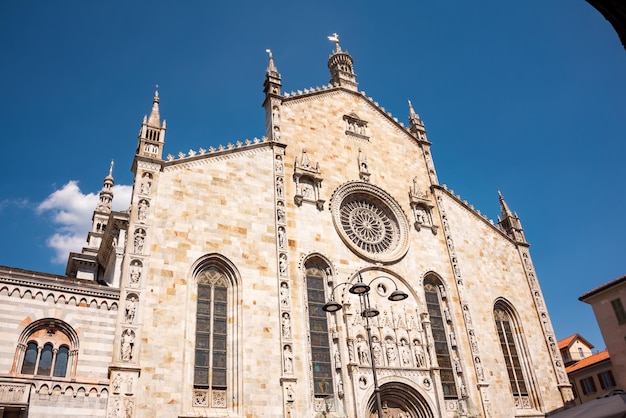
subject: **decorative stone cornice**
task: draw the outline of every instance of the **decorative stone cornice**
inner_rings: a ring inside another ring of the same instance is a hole
[[[110,288],[82,280],[50,275],[46,276],[40,273],[17,269],[11,269],[0,267],[0,284],[11,285],[17,288],[38,289],[60,292],[64,294],[95,297],[102,298],[115,301],[119,300],[119,290],[114,288]],[[11,288],[9,294],[14,290]],[[20,292],[21,295],[25,292]],[[57,301],[58,295],[55,299]]]

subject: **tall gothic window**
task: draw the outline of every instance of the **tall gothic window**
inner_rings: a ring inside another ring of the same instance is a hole
[[[448,340],[448,334],[445,321],[442,314],[442,303],[438,280],[428,276],[424,281],[425,296],[427,307],[431,322],[431,326],[434,342],[434,346],[438,364],[440,368],[440,373],[444,398],[457,398],[457,392],[452,361],[451,362],[450,348]]]
[[[191,330],[195,336],[193,355],[190,348],[189,353],[194,359],[192,401],[193,407],[221,408],[219,415],[241,415],[242,371],[239,360],[243,355],[241,345],[243,338],[238,322],[241,312],[239,288],[240,276],[235,266],[227,259],[219,254],[213,253],[204,256],[194,263],[193,272],[195,286],[191,287],[189,296],[196,303],[195,320],[188,322],[195,328]],[[225,409],[229,410],[226,414]]]
[[[512,309],[503,302],[499,300],[494,307],[494,317],[501,348],[504,358],[511,388],[514,397],[519,398],[527,398],[528,392],[526,381],[524,376],[523,367],[524,360],[521,356],[521,332],[519,330],[512,314]]]
[[[196,322],[195,366],[194,387],[199,388],[218,389],[225,390],[227,386],[227,314],[228,310],[227,301],[228,282],[223,273],[214,267],[210,267],[202,272],[198,277],[198,288]]]
[[[329,338],[329,332],[326,312],[322,310],[322,306],[326,303],[325,286],[326,280],[326,274],[323,268],[316,264],[311,263],[307,263],[306,268],[307,293],[309,312],[309,325],[313,371],[314,391],[314,397],[321,397],[332,396],[334,392],[333,387],[333,379]]]
[[[73,376],[76,363],[76,355],[78,351],[78,339],[74,330],[67,324],[56,319],[49,318],[37,321],[29,325],[23,332],[18,343],[16,368],[21,374],[30,375],[58,377],[62,378]]]

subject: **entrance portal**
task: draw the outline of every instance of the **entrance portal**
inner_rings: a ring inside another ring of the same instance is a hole
[[[380,388],[380,392],[382,407],[382,414],[384,418],[434,418],[434,414],[421,394],[409,386],[401,383],[392,382],[384,384]],[[376,410],[376,399],[374,393],[368,402],[367,409],[369,418],[378,418]]]

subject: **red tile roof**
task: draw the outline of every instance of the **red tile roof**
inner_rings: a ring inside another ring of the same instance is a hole
[[[598,363],[605,360],[610,359],[609,353],[607,349],[602,351],[585,358],[577,362],[570,366],[566,367],[566,371],[568,374],[581,369]]]
[[[578,339],[580,340],[591,349],[595,347],[584,338],[577,333],[559,341],[558,342],[558,346],[559,350],[561,350],[570,346],[574,341]]]
[[[587,292],[579,297],[579,301],[585,302],[584,298],[585,299],[586,299],[607,289],[611,287],[619,284],[625,281],[626,281],[626,275],[601,285]]]

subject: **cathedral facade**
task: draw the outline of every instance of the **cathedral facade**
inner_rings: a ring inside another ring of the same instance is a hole
[[[426,129],[409,102],[409,123],[406,127],[358,89],[353,60],[334,37],[335,47],[328,61],[331,79],[327,86],[286,94],[271,53],[264,81],[266,134],[262,139],[164,156],[166,123],[160,119],[158,92],[149,116],[142,123],[133,165],[134,185],[129,211],[111,211],[113,172],[106,177],[84,250],[70,254],[65,277],[0,267],[0,408],[6,417],[336,417],[542,417],[569,402],[573,397],[519,219],[500,196],[501,219],[495,225],[438,182]]]

